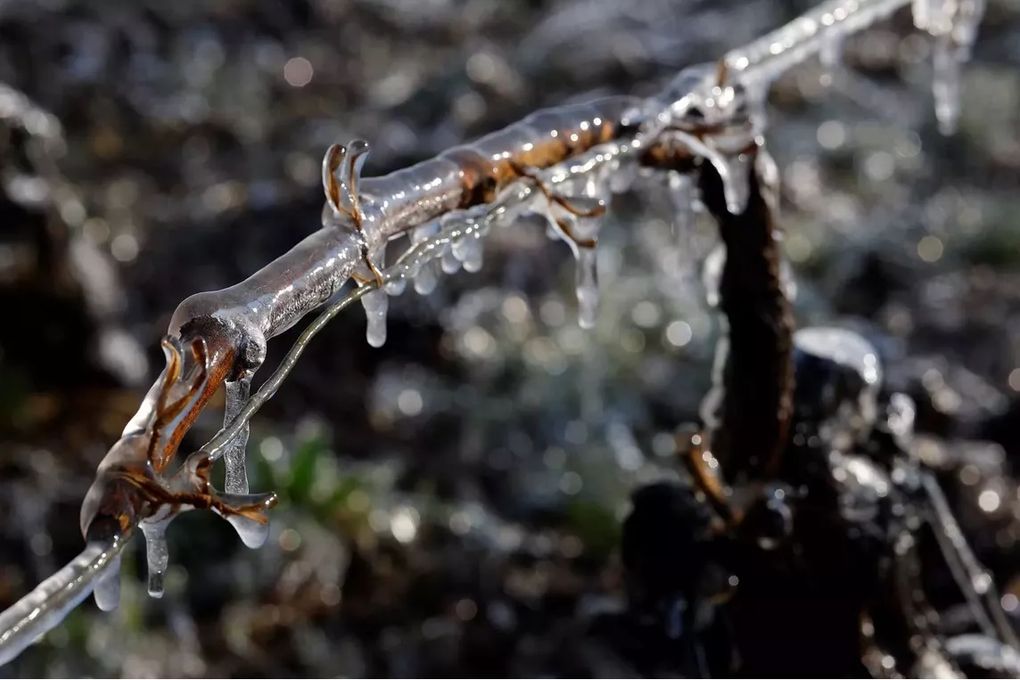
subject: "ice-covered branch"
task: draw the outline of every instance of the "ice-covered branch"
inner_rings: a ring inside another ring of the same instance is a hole
[[[277,390],[313,336],[339,311],[360,299],[368,317],[367,340],[376,347],[384,342],[387,294],[400,294],[409,279],[423,295],[433,289],[438,273],[481,268],[481,240],[491,229],[511,225],[523,212],[537,212],[576,255],[579,323],[591,326],[599,299],[595,255],[600,224],[612,194],[627,188],[639,165],[677,168],[709,163],[721,182],[726,212],[743,214],[750,195],[750,170],[763,128],[767,85],[782,73],[815,54],[837,52],[842,40],[905,5],[910,0],[838,0],[827,2],[751,44],[727,53],[719,62],[685,69],[658,95],[645,99],[623,96],[537,112],[518,123],[406,169],[380,177],[360,178],[368,147],[363,141],[330,148],[323,161],[324,205],[321,228],[244,281],[224,290],[200,293],[185,300],[174,313],[164,346],[167,366],[102,464],[83,506],[82,529],[90,544],[82,556],[0,616],[0,662],[6,661],[52,626],[89,591],[90,580],[113,559],[95,552],[96,540],[106,545],[141,525],[149,546],[150,592],[159,594],[167,558],[163,530],[176,513],[193,508],[212,509],[227,518],[252,547],[265,538],[265,512],[276,499],[270,494],[249,496],[243,459],[249,419]],[[914,24],[936,37],[936,105],[943,130],[953,127],[959,62],[969,54],[982,0],[913,0]],[[226,426],[205,446],[173,467],[181,439],[219,386],[226,385]],[[279,369],[250,397],[252,379],[265,357],[267,341],[294,325],[306,314],[329,305],[303,333]],[[227,469],[227,493],[217,493],[209,483],[209,466],[222,456]],[[387,244],[408,233],[412,246],[386,267]],[[681,201],[689,198],[695,184],[682,174],[674,184]],[[359,288],[345,295],[342,289],[351,278]],[[114,535],[104,527],[120,527]]]
[[[0,665],[7,663],[44,633],[56,625],[89,594],[96,589],[99,604],[115,603],[116,595],[110,592],[119,588],[119,556],[130,537],[130,532],[106,540],[90,542],[82,552],[62,569],[41,583],[31,592],[0,615]]]

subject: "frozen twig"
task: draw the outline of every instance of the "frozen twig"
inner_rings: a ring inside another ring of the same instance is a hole
[[[265,540],[265,511],[276,499],[271,495],[247,495],[243,453],[249,419],[275,393],[313,336],[338,312],[360,299],[370,317],[368,339],[375,346],[385,339],[385,300],[379,287],[396,294],[412,278],[419,293],[432,289],[440,262],[444,271],[481,267],[479,240],[492,228],[511,224],[523,211],[539,212],[573,251],[578,263],[577,290],[582,325],[593,324],[598,292],[595,251],[600,223],[612,193],[625,189],[639,164],[695,168],[702,160],[710,164],[721,182],[726,205],[717,210],[733,215],[743,214],[752,195],[751,166],[763,127],[768,84],[786,70],[904,6],[909,0],[832,0],[745,47],[730,51],[717,63],[687,68],[658,95],[647,99],[622,96],[537,112],[517,124],[414,166],[378,178],[359,177],[368,147],[363,141],[329,148],[323,163],[324,205],[321,228],[246,280],[227,289],[197,294],[184,301],[174,313],[165,343],[167,366],[105,459],[83,507],[82,528],[87,538],[121,546],[139,522],[151,537],[149,561],[159,572],[167,563],[161,528],[178,512],[192,508],[211,508],[232,522],[249,546]],[[63,615],[72,601],[50,587],[51,578],[0,617],[7,632],[0,632],[0,662],[6,661],[61,619],[57,614],[24,619],[19,613],[36,606]],[[968,53],[980,2],[927,0],[941,20],[916,23],[945,41],[954,65]],[[360,287],[329,306],[304,331],[279,369],[251,397],[246,396],[250,379],[265,358],[267,342],[336,296],[352,277]],[[225,382],[229,387],[225,428],[173,470],[179,442],[213,394]],[[410,232],[412,247],[389,269],[382,263],[387,242]],[[217,493],[208,482],[209,467],[220,456],[227,460],[228,493]],[[943,63],[942,109],[946,109],[955,71]],[[82,567],[78,560],[57,575],[72,580]],[[149,588],[161,593],[158,577]]]

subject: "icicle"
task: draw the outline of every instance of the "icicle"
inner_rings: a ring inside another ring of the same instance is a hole
[[[412,247],[426,241],[437,234],[440,230],[440,222],[432,221],[413,229],[410,234],[410,239]]]
[[[978,28],[983,17],[985,9],[985,0],[959,0],[957,13],[952,30],[952,37],[959,50],[958,57],[962,62],[970,59],[973,46],[976,39]]]
[[[685,239],[693,225],[695,219],[697,196],[697,191],[691,175],[671,171],[668,178],[670,195],[674,210],[674,235],[679,239]]]
[[[461,268],[461,261],[456,252],[456,245],[444,249],[441,259],[441,268],[445,274],[454,274]]]
[[[695,154],[704,158],[710,162],[722,181],[727,208],[730,213],[736,215],[743,214],[750,196],[750,167],[752,158],[751,154],[741,151],[729,153],[716,148],[717,142],[726,140],[714,140],[711,146],[695,136],[679,131],[670,131],[673,138],[682,144]],[[745,139],[744,146],[748,143]]]
[[[112,611],[119,606],[121,585],[120,580],[120,570],[121,558],[119,554],[109,565],[96,582],[93,594],[97,605],[102,611]]]
[[[940,0],[913,0],[911,6],[913,23],[917,30],[926,31],[929,29],[934,8],[933,5]]]
[[[249,435],[249,427],[247,422],[231,441],[227,445],[224,452],[225,474],[225,489],[230,493],[246,494],[249,490],[249,486],[246,473],[246,446]],[[228,426],[237,416],[249,398],[250,386],[252,377],[251,373],[247,373],[238,380],[226,382],[226,400],[224,416],[224,426]]]
[[[596,248],[579,248],[576,255],[576,292],[578,304],[578,322],[581,328],[590,329],[595,326],[599,297],[597,277]]]
[[[438,273],[436,263],[429,261],[425,261],[412,274],[414,281],[414,290],[421,295],[428,295],[434,290],[438,282]],[[412,230],[410,236],[412,247],[424,242],[435,236],[442,229],[439,222],[433,221]]]
[[[961,72],[963,63],[969,60],[985,6],[984,0],[942,0],[938,24],[933,21],[928,30],[936,37],[933,55],[933,91],[936,117],[940,132],[945,135],[953,134],[957,130],[960,108],[961,86]]]
[[[825,71],[825,84],[830,84],[835,73],[839,71],[842,66],[844,41],[843,36],[837,36],[822,43],[819,52],[819,59],[821,64]]]
[[[472,273],[480,271],[483,265],[483,249],[479,239],[473,238],[475,244],[470,250],[463,263],[465,271]]]
[[[741,215],[746,208],[750,195],[749,173],[750,169],[750,156],[744,152],[722,157],[725,164],[725,172],[719,173],[723,183],[724,193],[728,211],[734,215]]]
[[[463,264],[465,271],[473,273],[480,271],[482,266],[483,254],[482,242],[478,236],[474,235],[468,235],[454,242],[453,247],[453,253]]]
[[[417,273],[414,277],[414,288],[417,293],[421,295],[428,295],[434,290],[438,282],[438,275],[434,262],[429,261],[421,264]]]
[[[386,319],[388,304],[388,297],[385,290],[374,290],[362,296],[361,301],[365,310],[367,323],[366,330],[366,338],[369,345],[376,348],[382,347],[385,343],[387,334]]]
[[[145,538],[148,573],[147,584],[148,595],[155,598],[162,598],[164,591],[164,579],[168,564],[169,557],[168,546],[165,536],[166,528],[171,518],[160,520],[143,522],[140,526]]]
[[[638,164],[634,158],[626,157],[615,160],[608,177],[609,187],[613,193],[622,193],[628,190],[632,185],[638,175]]]
[[[936,40],[933,57],[933,81],[932,85],[935,107],[935,112],[939,130],[944,135],[952,135],[956,131],[959,117],[960,81],[961,64],[950,36],[945,34]]]
[[[366,339],[369,345],[377,348],[385,344],[386,336],[386,316],[388,308],[388,301],[387,290],[380,289],[369,292],[361,297],[361,303],[366,313]],[[384,243],[369,252],[368,258],[374,266],[381,269],[385,269],[386,251],[386,244]],[[363,264],[358,269],[359,281],[372,281],[378,273],[371,270]]]

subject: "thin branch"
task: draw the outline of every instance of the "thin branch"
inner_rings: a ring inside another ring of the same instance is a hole
[[[70,611],[92,592],[98,582],[110,568],[115,568],[119,555],[127,544],[130,536],[128,532],[105,541],[90,542],[80,554],[59,571],[45,580],[28,594],[0,615],[0,666],[11,660],[48,630],[60,623]]]

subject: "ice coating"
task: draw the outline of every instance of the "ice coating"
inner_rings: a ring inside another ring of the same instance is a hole
[[[126,544],[128,535],[111,537],[108,541],[91,541],[80,554],[59,571],[44,581],[0,615],[0,666],[7,663],[46,632],[60,623],[67,614],[92,592],[98,579],[114,567],[120,553]]]
[[[356,196],[366,227],[357,239],[339,212],[324,211],[330,223],[246,281],[226,290],[193,296],[176,313],[170,331],[177,332],[189,319],[211,315],[239,333],[254,367],[262,360],[267,339],[289,328],[300,317],[329,300],[358,265],[362,249],[374,249],[389,239],[457,209],[490,202],[499,191],[520,178],[520,168],[545,169],[579,156],[598,145],[613,141],[622,150],[613,177],[613,190],[623,190],[633,176],[637,154],[660,142],[660,133],[683,134],[685,115],[696,109],[707,119],[741,123],[716,133],[698,135],[699,144],[689,145],[693,154],[707,158],[725,178],[728,209],[738,213],[746,202],[746,149],[761,128],[767,84],[779,73],[904,5],[909,0],[845,0],[823,4],[759,40],[727,54],[721,63],[688,68],[659,95],[644,101],[631,97],[611,97],[592,102],[536,112],[519,123],[406,169],[380,177],[358,180],[359,164],[354,162],[337,184],[354,184],[336,204],[350,209]],[[419,291],[432,290],[439,267],[426,267],[414,283]],[[447,258],[446,271],[453,271],[453,261]],[[969,0],[963,5],[978,7],[979,1]],[[963,8],[957,14],[979,14]]]
[[[190,318],[209,314],[238,330],[250,346],[255,365],[264,354],[264,342],[333,296],[357,265],[362,246],[372,248],[405,231],[459,208],[490,202],[497,192],[520,177],[519,168],[547,168],[612,140],[627,151],[618,160],[612,189],[623,190],[633,173],[636,148],[646,149],[658,142],[660,131],[673,135],[688,131],[672,129],[694,108],[707,117],[746,118],[751,125],[719,133],[685,138],[693,154],[707,158],[725,178],[728,208],[739,213],[746,201],[746,146],[760,127],[768,81],[795,64],[824,50],[833,51],[842,38],[908,4],[908,0],[845,0],[828,2],[745,47],[729,52],[722,61],[723,67],[707,65],[685,70],[662,94],[644,101],[630,97],[612,97],[594,102],[537,112],[519,123],[406,169],[382,177],[362,179],[337,205],[352,207],[351,197],[359,197],[365,223],[376,228],[363,231],[360,245],[335,213],[329,218],[334,222],[243,283],[215,294],[200,294],[181,307],[171,327],[175,332]],[[961,1],[953,44],[965,44],[971,22],[963,19],[980,15],[980,0]],[[436,272],[426,268],[415,283],[420,291],[432,290]],[[338,184],[354,184],[361,167],[356,162]],[[453,271],[453,259],[446,258],[446,271]],[[952,86],[942,87],[948,101]]]

